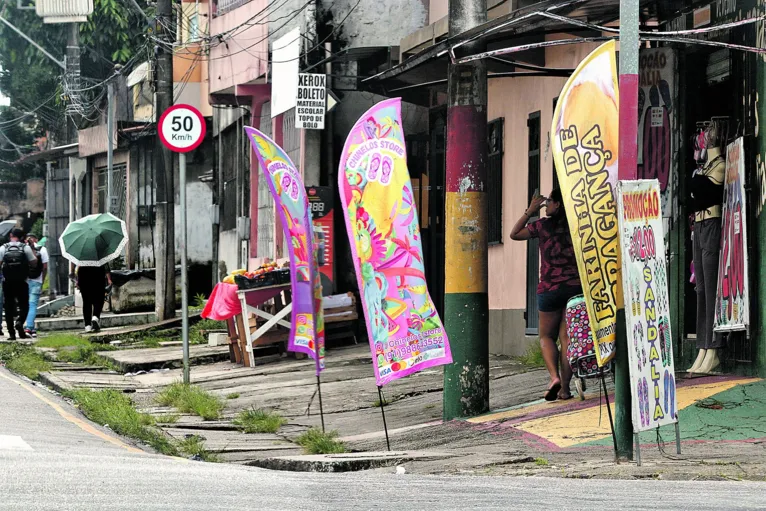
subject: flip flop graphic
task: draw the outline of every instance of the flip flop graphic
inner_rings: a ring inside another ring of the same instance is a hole
[[[644,404],[644,409],[647,421],[646,424],[648,427],[651,423],[651,419],[649,401],[649,389],[647,380],[644,376],[642,383],[643,384]]]

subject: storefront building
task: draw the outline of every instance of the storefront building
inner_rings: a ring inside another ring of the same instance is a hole
[[[746,230],[747,246],[737,256],[735,273],[750,308],[749,331],[725,334],[721,371],[745,374],[766,374],[766,318],[760,310],[766,301],[766,277],[761,270],[766,258],[766,215],[761,215],[766,201],[766,134],[758,122],[765,118],[766,70],[766,41],[764,20],[753,20],[766,13],[766,3],[760,0],[642,2],[642,30],[648,33],[641,54],[639,110],[639,178],[660,180],[676,362],[678,369],[689,368],[696,355],[696,291],[692,282],[691,179],[696,167],[694,138],[712,122],[721,128],[724,145],[743,138],[745,193],[738,231]],[[539,263],[536,244],[510,241],[509,232],[536,190],[546,195],[557,184],[551,155],[550,124],[557,97],[567,77],[583,58],[601,42],[593,39],[617,36],[608,29],[619,26],[619,2],[564,2],[515,2],[490,9],[489,22],[465,37],[483,37],[489,50],[516,47],[520,50],[488,60],[488,89],[489,267],[490,351],[497,354],[522,355],[537,339],[537,315],[535,295]],[[445,18],[402,41],[402,63],[368,81],[369,87],[431,107],[428,169],[422,173],[425,194],[421,201],[430,211],[421,211],[422,222],[435,240],[440,238],[438,221],[444,166],[439,137],[445,130],[447,50],[461,39],[444,40]],[[431,268],[431,279],[437,282],[443,267]],[[431,2],[432,17],[439,6]],[[727,23],[731,28],[714,28]],[[554,41],[571,40],[564,45]],[[544,13],[556,14],[555,20]]]

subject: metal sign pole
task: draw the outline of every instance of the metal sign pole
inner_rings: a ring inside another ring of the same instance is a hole
[[[180,104],[171,107],[164,111],[158,123],[158,135],[164,147],[179,154],[180,206],[181,289],[182,303],[181,308],[182,326],[183,362],[183,384],[190,384],[189,351],[188,285],[187,258],[188,260],[187,244],[186,153],[195,150],[204,140],[206,133],[206,126],[204,117],[194,106]],[[168,296],[163,296],[160,292],[171,293],[175,296],[175,285],[171,285],[168,290],[157,290],[157,300],[166,300]],[[175,241],[172,237],[162,241],[170,252],[174,252]],[[169,262],[174,274],[175,262],[172,258]],[[172,194],[168,204],[172,205]],[[158,265],[158,279],[160,278]],[[174,276],[171,280],[175,282]]]
[[[181,309],[182,319],[183,364],[183,381],[186,385],[190,383],[189,352],[189,332],[188,309],[187,254],[187,213],[186,190],[186,153],[179,153],[180,206],[181,240],[180,239],[181,251],[181,285],[182,305]]]

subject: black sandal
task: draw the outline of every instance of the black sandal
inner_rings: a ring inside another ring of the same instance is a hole
[[[549,402],[557,401],[558,397],[558,394],[561,389],[561,383],[555,383],[549,388],[547,390],[544,396],[544,399]]]

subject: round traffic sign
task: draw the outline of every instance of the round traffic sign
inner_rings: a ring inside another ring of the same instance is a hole
[[[200,112],[193,105],[179,104],[170,107],[163,113],[160,119],[158,132],[163,145],[174,152],[189,152],[197,148],[203,142],[206,132],[206,126],[204,118]]]

